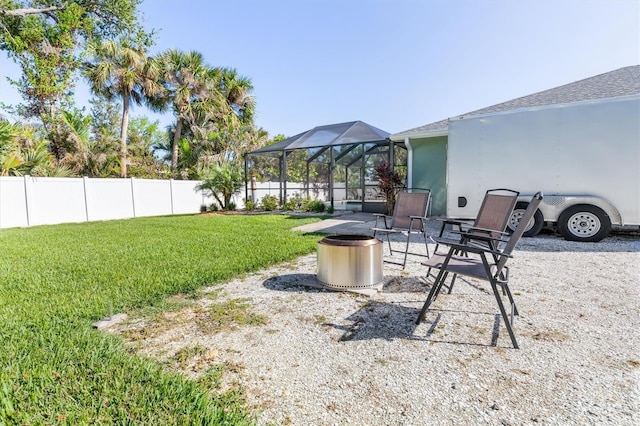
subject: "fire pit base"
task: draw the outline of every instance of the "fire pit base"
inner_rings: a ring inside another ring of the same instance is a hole
[[[318,242],[317,251],[317,280],[326,286],[335,289],[349,290],[366,289],[379,286],[383,281],[383,252],[382,242],[374,237],[363,235],[352,235],[345,234],[329,236],[324,238]]]

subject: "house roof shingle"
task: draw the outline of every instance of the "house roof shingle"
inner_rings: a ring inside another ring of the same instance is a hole
[[[638,94],[640,93],[640,65],[626,67],[557,87],[525,96],[487,107],[458,116],[453,118],[490,113],[494,113],[526,108],[568,103]],[[396,140],[427,134],[447,131],[449,119],[445,119],[433,123],[410,129],[391,135],[391,139]]]

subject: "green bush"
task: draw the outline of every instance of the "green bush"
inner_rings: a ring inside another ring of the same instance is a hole
[[[320,200],[314,200],[308,203],[308,211],[318,213],[324,212],[326,209],[325,203]]]
[[[231,201],[227,204],[226,209],[230,211],[236,210],[236,206],[235,202]]]
[[[245,210],[247,211],[251,211],[255,210],[255,205],[254,201],[250,200],[247,200],[245,203]]]
[[[212,203],[209,207],[209,211],[212,212],[217,212],[219,209],[218,205],[216,203]]]
[[[203,204],[200,207],[200,212],[203,213],[207,211],[207,206]]]
[[[334,212],[334,207],[332,206],[328,206],[326,210],[328,214],[333,214]]]
[[[304,199],[297,193],[295,193],[282,207],[283,210],[288,211],[292,211],[300,209],[304,203]]]
[[[238,166],[232,163],[213,164],[205,171],[205,178],[202,183],[196,187],[206,195],[212,195],[222,209],[230,209],[231,197],[236,194],[239,193],[244,184],[243,176],[242,172]]]
[[[309,212],[310,211],[310,207],[309,207],[312,200],[310,196],[307,196],[307,197],[303,199],[301,205],[300,209],[305,212]]]
[[[292,211],[296,210],[296,204],[290,200],[286,202],[285,202],[282,207],[282,210],[287,211]]]
[[[278,198],[274,195],[265,195],[261,200],[261,208],[266,211],[272,211],[277,209],[278,207]]]

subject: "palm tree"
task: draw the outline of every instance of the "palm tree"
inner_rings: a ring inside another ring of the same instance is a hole
[[[231,198],[240,191],[244,184],[242,171],[235,163],[224,162],[212,166],[208,169],[207,174],[203,182],[196,187],[199,190],[214,197],[222,209],[229,209],[231,205]]]
[[[218,88],[223,95],[229,108],[234,112],[233,116],[237,117],[242,125],[252,124],[255,112],[255,100],[252,95],[254,89],[250,79],[246,77],[239,75],[235,69],[227,68],[220,68],[220,79],[218,83]]]
[[[18,130],[16,126],[6,121],[2,120],[0,122],[0,176],[15,175],[23,163],[23,161],[18,154],[18,149],[16,141],[18,134]]]
[[[182,136],[184,124],[196,126],[196,117],[200,115],[198,109],[202,107],[209,99],[217,97],[211,90],[208,77],[211,71],[210,67],[205,63],[202,55],[197,51],[183,52],[174,49],[170,49],[157,56],[160,65],[162,82],[167,95],[166,102],[172,106],[176,117],[176,122],[173,131],[173,140],[171,150],[171,170],[175,172],[178,165],[179,142]]]
[[[49,141],[42,136],[42,130],[28,125],[11,124],[0,120],[0,176],[21,176],[25,175],[67,177],[72,176],[73,172],[67,167],[58,163],[55,158],[49,150]]]
[[[122,116],[120,134],[120,149],[121,177],[127,177],[127,131],[131,102],[140,105],[148,98],[158,95],[163,90],[158,81],[158,71],[155,61],[146,57],[144,48],[132,46],[126,43],[120,43],[113,41],[104,41],[100,43],[92,45],[90,50],[94,56],[95,62],[87,64],[85,73],[91,88],[97,95],[102,96],[109,100],[118,97],[122,99]]]

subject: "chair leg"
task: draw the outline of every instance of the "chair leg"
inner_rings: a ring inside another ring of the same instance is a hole
[[[386,236],[390,252],[390,255],[393,255],[393,251],[389,235],[389,233],[386,233]]]
[[[411,234],[410,232],[407,232],[407,238],[405,250],[404,259],[402,266],[403,266],[403,269],[405,269],[407,258],[409,247],[410,240]]]
[[[516,339],[513,329],[511,321],[506,311],[501,297],[495,281],[492,281],[491,284],[492,289],[500,310],[502,316],[513,345],[515,349],[520,349]]]
[[[391,256],[392,254],[393,256],[393,252],[388,232],[383,232],[383,233],[386,237],[388,244]],[[377,235],[378,230],[375,230],[373,234],[374,239]]]
[[[433,285],[429,293],[421,311],[415,323],[418,324],[423,320],[424,316],[430,305],[435,300],[441,289],[444,281],[448,273],[446,270],[446,268],[450,260],[453,253],[450,251],[447,256]]]
[[[519,313],[513,297],[509,287],[507,283],[501,285],[503,289],[503,294],[506,294],[512,307],[513,314],[519,317]]]
[[[424,239],[426,252],[427,258],[430,258],[430,255],[427,241],[426,232],[423,231],[423,235],[422,233]]]
[[[453,274],[453,276],[451,280],[451,282],[448,288],[448,294],[451,294],[453,289],[454,284],[457,277],[457,274]]]

